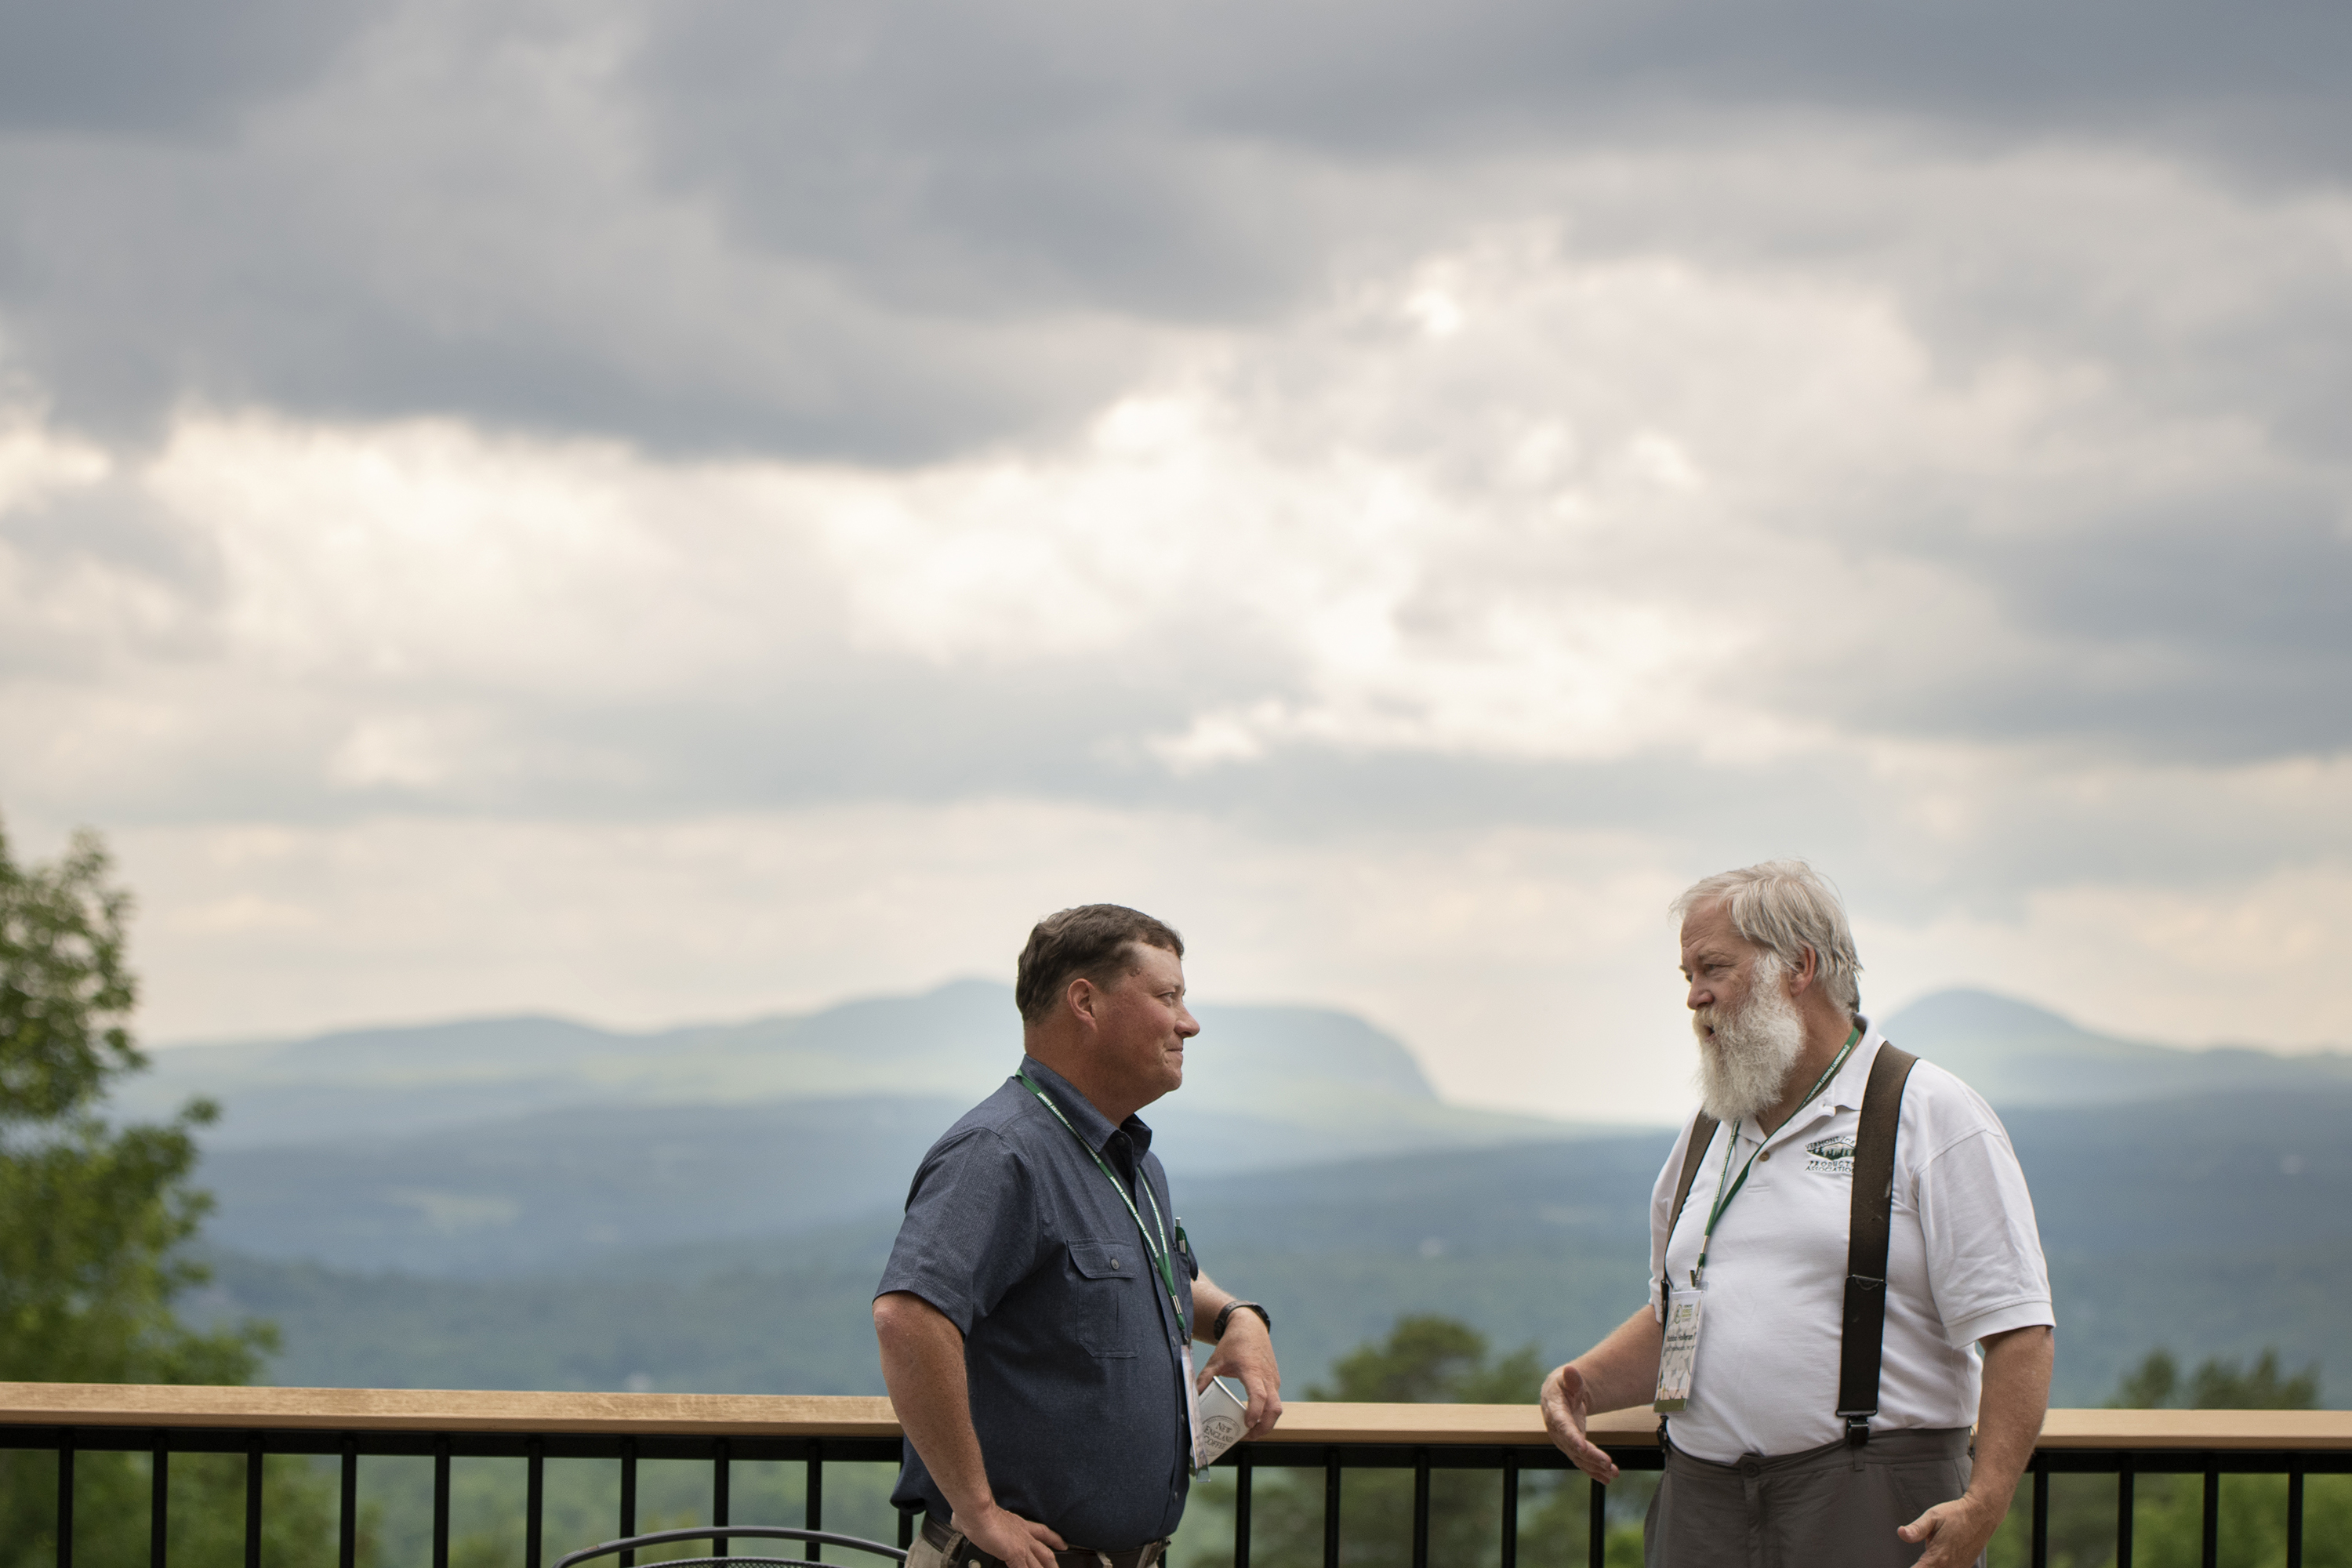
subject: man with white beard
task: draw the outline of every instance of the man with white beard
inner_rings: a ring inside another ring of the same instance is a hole
[[[1660,1413],[1666,1467],[1644,1527],[1646,1568],[1909,1564],[1957,1568],[1979,1560],[2030,1459],[2047,1405],[2055,1319],[2031,1199],[2007,1134],[1984,1101],[1952,1075],[1895,1049],[1860,1015],[1855,948],[1838,895],[1802,861],[1781,859],[1702,879],[1675,902],[1699,1056],[1700,1111],[1677,1142],[1653,1194],[1650,1301],[1597,1346],[1548,1376],[1541,1399],[1550,1436],[1583,1471],[1608,1483],[1619,1469],[1586,1436],[1589,1415],[1651,1402]]]

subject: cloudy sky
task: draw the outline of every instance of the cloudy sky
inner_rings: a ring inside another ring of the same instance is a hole
[[[1185,929],[1196,995],[1343,1005],[1402,1034],[1452,1095],[1577,1115],[1674,1115],[1691,1064],[1664,904],[1694,876],[1779,853],[1810,856],[1853,902],[1875,1010],[1952,983],[1991,986],[2147,1038],[2350,1044],[2336,994],[2352,853],[2352,11],[2307,4],[1906,6],[1387,0],[1142,6],[1124,0],[0,0],[0,812],[20,854],[100,827],[140,895],[146,1036],[159,1042],[536,1008],[625,1026],[736,1016],[1008,969],[1034,917],[1088,899],[1139,903]]]

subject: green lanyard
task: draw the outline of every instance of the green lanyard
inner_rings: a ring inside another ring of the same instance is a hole
[[[1181,1333],[1187,1327],[1167,1237],[1166,1225],[1148,1179],[1143,1184],[1147,1200],[1154,1209],[1154,1220],[1160,1229],[1157,1242],[1143,1222],[1129,1191],[1100,1155],[1074,1127],[1055,1101],[1022,1071],[1015,1077],[1085,1148],[1134,1218],[1147,1251],[1166,1290],[1174,1322]]]
[[[1718,1184],[1721,1189],[1710,1214],[1697,1261],[1691,1274],[1693,1287],[1700,1287],[1713,1233],[1720,1219],[1741,1189],[1762,1150],[1762,1142],[1741,1169],[1738,1180],[1725,1188],[1722,1184],[1729,1178],[1731,1163],[1743,1120],[1734,1124]],[[1839,1053],[1801,1100],[1800,1106],[1809,1101],[1822,1089],[1851,1056],[1863,1033],[1858,1026],[1852,1031]]]

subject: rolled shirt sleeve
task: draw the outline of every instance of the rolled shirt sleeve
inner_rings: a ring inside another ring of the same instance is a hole
[[[1051,1232],[1040,1223],[1038,1185],[1019,1152],[991,1127],[971,1127],[934,1148],[916,1173],[902,1224],[877,1293],[902,1291],[917,1295],[940,1311],[968,1338],[976,1321],[991,1313],[1012,1288],[1038,1267]]]

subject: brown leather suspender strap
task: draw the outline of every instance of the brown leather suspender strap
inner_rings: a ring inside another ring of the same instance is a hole
[[[1848,1269],[1844,1289],[1838,1415],[1845,1421],[1848,1446],[1857,1448],[1868,1443],[1870,1417],[1878,1413],[1895,1149],[1902,1096],[1916,1058],[1884,1042],[1873,1062],[1860,1112],[1853,1156]]]
[[[1666,1249],[1670,1248],[1673,1235],[1718,1125],[1715,1119],[1701,1111],[1696,1114],[1691,1127],[1685,1153],[1665,1232],[1665,1246],[1661,1248],[1662,1265],[1660,1310],[1663,1315],[1670,1298],[1671,1278],[1664,1264]]]

